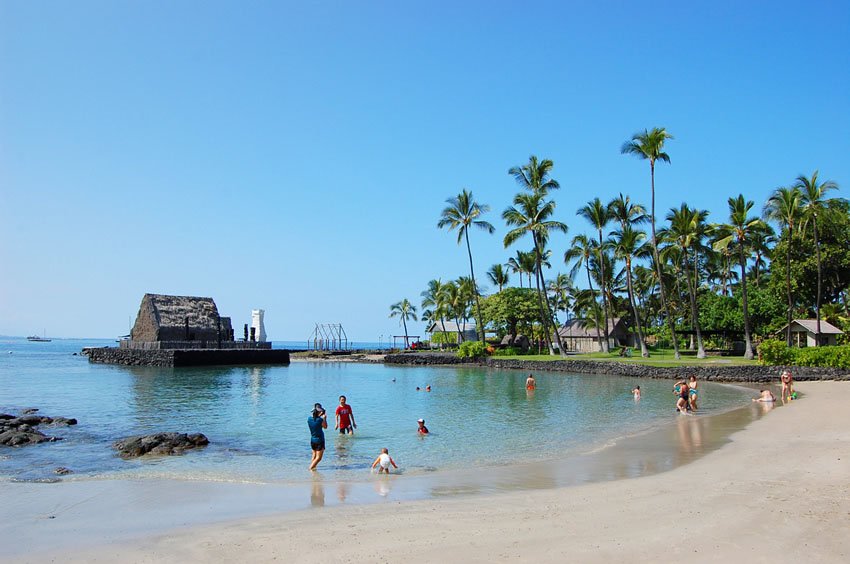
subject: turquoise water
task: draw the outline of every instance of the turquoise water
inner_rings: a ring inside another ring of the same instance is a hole
[[[538,389],[530,394],[523,388],[527,373],[469,368],[398,367],[375,364],[294,362],[288,367],[229,367],[178,369],[134,368],[89,364],[86,357],[72,355],[84,346],[109,345],[111,341],[56,340],[50,343],[32,343],[19,339],[0,340],[0,412],[16,413],[28,407],[40,407],[40,415],[76,417],[80,424],[69,428],[40,427],[46,434],[64,437],[63,441],[20,448],[0,447],[0,479],[35,480],[54,478],[53,469],[64,465],[75,473],[62,479],[157,478],[260,482],[296,482],[309,480],[309,435],[306,420],[314,402],[321,402],[331,414],[341,393],[347,396],[359,427],[354,436],[340,436],[329,428],[325,457],[319,468],[326,478],[355,481],[369,475],[369,466],[382,447],[387,447],[405,475],[413,475],[436,471],[555,459],[601,449],[622,437],[669,425],[676,420],[670,382],[618,377],[537,373]],[[210,437],[210,447],[182,456],[125,461],[115,456],[110,443],[125,436],[160,431],[201,432]],[[749,403],[751,390],[702,382],[700,390],[700,414],[709,415]],[[424,417],[432,435],[418,437],[416,419]],[[644,392],[643,400],[635,402],[629,392],[638,383]],[[429,384],[432,392],[415,391]]]

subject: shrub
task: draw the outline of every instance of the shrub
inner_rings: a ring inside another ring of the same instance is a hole
[[[487,346],[479,341],[466,341],[461,343],[457,355],[461,358],[479,358],[485,356]]]
[[[522,350],[517,347],[508,346],[504,348],[495,350],[494,356],[515,356],[523,354]]]
[[[827,346],[804,348],[797,351],[796,360],[795,364],[799,366],[833,367],[837,368],[850,369],[850,345],[843,345],[841,346]]]
[[[758,347],[759,357],[762,364],[771,365],[795,365],[796,355],[798,349],[788,347],[784,341],[770,339],[762,342]]]

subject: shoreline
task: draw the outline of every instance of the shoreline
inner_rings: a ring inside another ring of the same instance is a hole
[[[649,561],[684,558],[700,561],[846,561],[850,551],[850,538],[845,534],[850,520],[850,459],[843,448],[850,439],[850,414],[844,408],[850,384],[839,382],[800,383],[803,398],[750,423],[746,428],[732,434],[730,442],[689,464],[652,475],[538,490],[465,496],[460,495],[417,501],[330,507],[272,515],[255,515],[220,524],[171,528],[166,534],[153,534],[130,540],[111,538],[107,532],[88,548],[13,555],[12,561],[44,561],[53,558],[71,562],[101,560],[184,562],[282,559],[303,562],[350,560],[427,562],[439,559],[482,561],[513,559],[604,561],[614,558]],[[107,521],[109,515],[94,518]]]
[[[729,443],[730,436],[763,416],[760,409],[748,404],[722,413],[703,416],[675,416],[669,424],[622,435],[612,440],[563,457],[541,461],[409,475],[367,476],[355,481],[326,480],[320,472],[305,482],[248,482],[160,479],[112,479],[70,480],[52,484],[19,482],[0,483],[7,509],[32,527],[21,531],[16,522],[0,525],[0,546],[14,547],[18,539],[32,535],[30,546],[36,543],[49,550],[79,550],[104,538],[119,544],[183,529],[214,526],[223,522],[275,515],[290,515],[321,506],[330,511],[431,501],[459,497],[474,500],[513,493],[580,487],[585,484],[637,478],[667,472],[693,462]],[[121,521],[104,523],[100,516],[121,514]],[[7,549],[6,556],[23,558],[26,554]]]

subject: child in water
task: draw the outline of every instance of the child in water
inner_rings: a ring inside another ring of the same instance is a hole
[[[526,389],[529,390],[535,390],[536,388],[536,382],[534,376],[530,373],[526,381]]]
[[[641,398],[641,393],[640,386],[638,385],[630,392],[633,394],[634,400],[640,400]]]
[[[387,448],[382,448],[380,453],[371,466],[373,471],[377,465],[379,474],[383,472],[389,474],[389,466],[391,465],[398,470],[398,467],[392,458],[389,456]]]
[[[425,422],[424,419],[419,418],[417,422],[418,424],[418,428],[417,432],[421,435],[425,435],[429,433],[429,429],[425,426]]]

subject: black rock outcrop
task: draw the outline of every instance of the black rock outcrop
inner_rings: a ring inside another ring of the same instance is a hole
[[[200,433],[190,434],[171,432],[163,432],[148,435],[132,436],[116,441],[113,446],[122,458],[135,458],[149,454],[156,455],[179,455],[190,449],[206,446],[209,442],[206,436]]]

